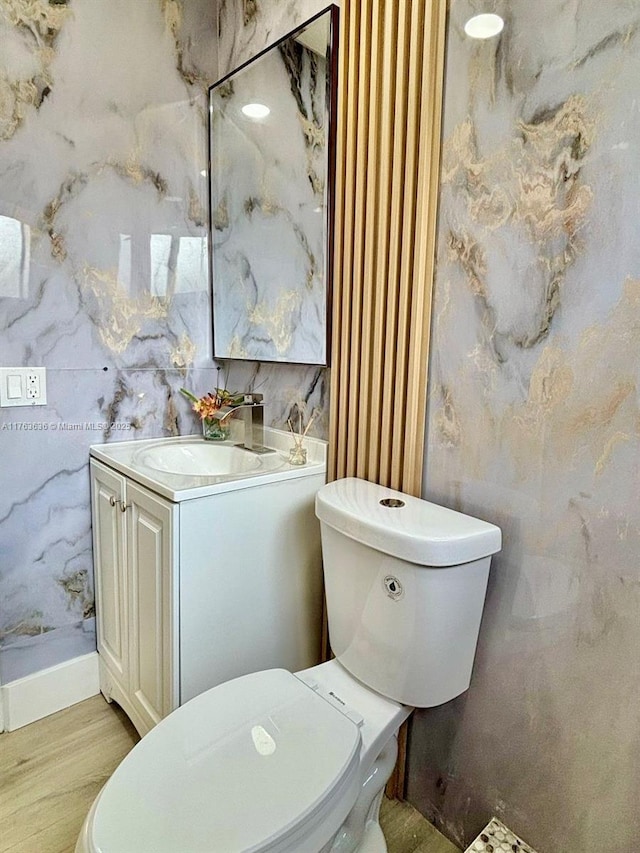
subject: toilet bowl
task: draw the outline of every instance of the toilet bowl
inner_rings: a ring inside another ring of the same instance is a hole
[[[492,554],[500,548],[500,530],[493,525],[361,480],[349,479],[325,485],[317,495],[316,511],[321,523],[329,631],[335,659],[295,674],[282,669],[257,672],[220,685],[192,699],[160,722],[126,757],[98,795],[83,825],[75,853],[326,853],[384,853],[386,846],[378,824],[379,803],[397,757],[396,733],[415,706],[428,707],[452,698],[468,688]]]
[[[334,660],[294,675],[284,670],[269,670],[241,677],[199,695],[162,720],[125,758],[101,792],[85,822],[76,849],[77,853],[230,853],[237,850],[276,853],[328,850],[353,807],[381,751],[380,743],[391,738],[412,710],[376,694],[357,682]],[[375,791],[369,786],[371,802],[387,779]]]

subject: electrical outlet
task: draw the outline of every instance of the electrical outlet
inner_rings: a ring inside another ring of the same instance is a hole
[[[0,407],[8,407],[46,405],[46,367],[20,367],[18,368],[0,368]]]
[[[32,371],[27,373],[26,382],[26,396],[28,400],[38,400],[40,396],[40,378],[38,374]]]

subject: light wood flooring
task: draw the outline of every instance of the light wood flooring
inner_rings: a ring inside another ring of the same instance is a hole
[[[137,734],[125,714],[114,704],[108,705],[101,696],[97,696],[17,731],[0,735],[0,853],[73,853],[80,828],[94,798],[118,764],[138,740]],[[381,813],[381,824],[387,840],[389,853],[459,853],[458,849],[441,835],[408,803],[385,801]]]
[[[409,803],[396,800],[390,800],[384,799],[381,809],[380,823],[387,842],[388,853],[460,853],[459,848],[449,841],[416,810]]]
[[[138,735],[126,716],[115,704],[108,705],[102,696],[97,696],[16,731],[0,735],[0,853],[72,853],[82,824],[94,798],[122,759],[138,741]]]

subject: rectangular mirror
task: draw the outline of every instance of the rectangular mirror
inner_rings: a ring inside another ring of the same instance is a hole
[[[322,365],[328,364],[331,275],[337,39],[338,8],[332,6],[215,84],[209,91],[210,232],[213,315],[214,357]]]

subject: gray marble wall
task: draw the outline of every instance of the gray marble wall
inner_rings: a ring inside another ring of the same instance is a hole
[[[639,849],[640,697],[640,414],[638,392],[640,373],[640,117],[637,88],[640,77],[640,5],[622,0],[538,0],[496,0],[487,4],[453,0],[450,17],[438,254],[424,496],[499,524],[504,533],[504,551],[494,559],[473,679],[469,692],[448,705],[415,714],[409,749],[409,799],[463,847],[494,813],[543,853],[633,853]],[[503,36],[483,43],[467,40],[462,27],[472,11],[498,11],[506,21]]]
[[[277,10],[255,1],[223,4],[219,20],[212,0],[56,0],[0,0],[0,366],[43,365],[48,368],[48,406],[0,410],[0,681],[6,682],[94,649],[92,563],[89,506],[88,449],[91,443],[193,432],[199,428],[178,390],[183,384],[201,394],[219,383],[211,354],[211,314],[207,262],[206,209],[206,90],[220,75],[321,8],[309,2],[278,4]],[[266,395],[268,421],[281,427],[292,406],[322,404],[326,372],[313,369],[232,364],[222,371],[228,386],[259,388]]]

